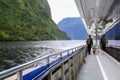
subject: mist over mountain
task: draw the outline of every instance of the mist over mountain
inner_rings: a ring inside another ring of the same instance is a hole
[[[74,18],[65,18],[61,21],[58,23],[58,25],[60,29],[61,30],[67,33],[68,36],[73,40],[85,40],[86,39],[88,35],[85,28],[83,23],[80,17],[74,17],[76,18],[72,17]]]

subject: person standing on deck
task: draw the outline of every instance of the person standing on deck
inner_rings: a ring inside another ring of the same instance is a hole
[[[87,37],[86,43],[87,45],[87,51],[89,54],[90,56],[91,52],[91,48],[93,44],[93,41],[90,34],[88,39]]]
[[[105,35],[103,35],[100,40],[100,45],[102,50],[106,51],[106,50],[107,38],[106,40]]]

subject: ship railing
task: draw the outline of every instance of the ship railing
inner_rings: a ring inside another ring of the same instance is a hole
[[[24,80],[22,79],[23,77],[23,71],[30,68],[37,66],[40,64],[40,61],[45,60],[46,62],[46,64],[52,63],[51,62],[50,58],[54,56],[58,56],[59,54],[59,58],[61,58],[65,55],[69,55],[69,54],[78,50],[86,46],[84,45],[82,46],[80,46],[66,50],[58,53],[52,54],[47,55],[39,58],[26,63],[19,65],[15,67],[13,67],[11,68],[0,72],[0,80],[2,80],[12,76],[16,74],[17,74],[17,80]]]
[[[116,45],[109,45],[106,47],[111,47],[115,48],[120,49],[120,46]]]

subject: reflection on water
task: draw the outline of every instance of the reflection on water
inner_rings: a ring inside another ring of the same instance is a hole
[[[16,66],[23,63],[27,62],[36,58],[38,58],[45,55],[55,53],[57,53],[66,49],[72,48],[78,46],[85,44],[85,42],[83,41],[79,41],[75,40],[77,41],[30,41],[14,42],[11,41],[7,42],[0,42],[0,66],[1,64],[0,68],[0,72],[1,71],[5,69],[7,69],[11,67]]]

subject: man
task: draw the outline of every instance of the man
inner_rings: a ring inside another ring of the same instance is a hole
[[[105,36],[104,34],[100,40],[100,43],[101,49],[105,51],[106,50],[106,46],[107,40],[105,37]]]
[[[87,37],[86,43],[87,45],[87,50],[90,56],[91,52],[91,48],[93,44],[93,41],[90,34],[88,39]]]

